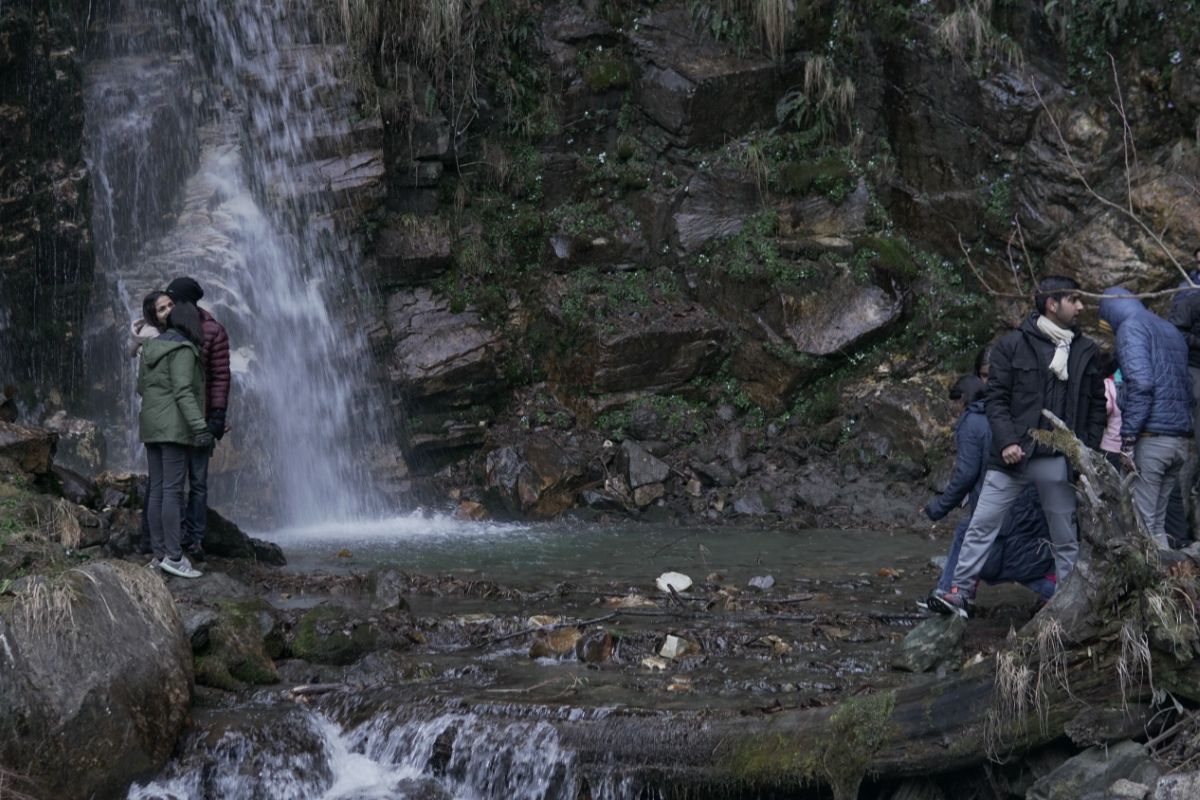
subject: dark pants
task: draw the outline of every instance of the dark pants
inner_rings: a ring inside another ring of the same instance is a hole
[[[181,542],[184,495],[184,484],[187,474],[188,447],[172,443],[148,443],[146,447],[149,467],[148,518],[152,549],[155,557],[177,560],[182,556]]]
[[[206,448],[193,447],[188,448],[187,471],[189,485],[185,518],[183,523],[184,531],[183,546],[188,549],[201,547],[206,528],[207,508],[207,480],[209,461],[213,451],[212,447]]]

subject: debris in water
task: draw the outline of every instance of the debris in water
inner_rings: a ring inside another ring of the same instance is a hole
[[[696,643],[674,635],[668,635],[658,654],[664,658],[672,659],[698,652],[700,648]]]
[[[903,575],[903,570],[890,567],[883,567],[878,570],[877,577],[888,578],[895,580],[899,578]]]
[[[693,689],[691,677],[676,675],[671,677],[671,681],[667,687],[667,692],[689,692]]]
[[[656,581],[656,585],[659,590],[665,592],[669,592],[672,588],[678,592],[687,591],[693,584],[692,578],[677,572],[665,572],[659,576]]]
[[[637,594],[630,594],[623,596],[611,596],[604,599],[602,604],[607,607],[622,608],[635,608],[658,607],[656,603],[643,595]]]
[[[343,559],[348,559],[352,557],[352,553],[347,549],[343,548],[337,552],[336,557]]]
[[[749,587],[765,591],[769,590],[775,586],[775,578],[769,574],[764,576],[756,576],[751,578],[748,583]]]
[[[560,617],[549,615],[535,615],[527,618],[527,625],[533,627],[543,627],[555,624],[560,621]]]
[[[582,637],[582,632],[577,628],[569,627],[545,633],[539,633],[531,644],[529,654],[530,658],[556,658],[573,653],[577,644]]]
[[[613,652],[614,642],[612,635],[607,632],[595,632],[577,642],[575,646],[576,657],[582,662],[592,664],[604,663],[610,660]]]
[[[655,656],[649,656],[642,659],[641,664],[642,666],[652,670],[660,671],[664,671],[668,668],[668,663],[665,659]]]

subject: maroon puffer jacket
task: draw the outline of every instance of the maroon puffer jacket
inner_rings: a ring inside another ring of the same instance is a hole
[[[229,342],[225,328],[205,309],[199,309],[202,321],[203,336],[202,359],[205,373],[206,399],[206,413],[216,410],[227,410],[231,382]]]

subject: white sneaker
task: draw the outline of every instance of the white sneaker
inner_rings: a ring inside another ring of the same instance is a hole
[[[186,556],[182,556],[177,560],[173,560],[165,557],[160,563],[160,569],[171,574],[184,578],[197,578],[202,576],[202,573],[194,568],[189,561]]]
[[[147,569],[159,569],[161,566],[162,559],[155,557],[145,565]]]

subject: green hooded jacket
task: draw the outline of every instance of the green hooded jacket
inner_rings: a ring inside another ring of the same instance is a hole
[[[148,340],[143,344],[139,370],[137,390],[143,400],[139,420],[140,440],[144,443],[171,443],[191,445],[195,436],[207,430],[203,409],[204,397],[204,378],[198,348],[172,330],[159,337]]]

